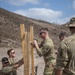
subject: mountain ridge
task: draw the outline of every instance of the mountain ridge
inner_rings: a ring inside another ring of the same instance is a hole
[[[10,46],[15,47],[17,47],[21,46],[20,30],[20,24],[24,24],[27,31],[28,30],[29,32],[29,27],[32,26],[34,27],[34,33],[37,38],[38,38],[37,34],[39,33],[39,29],[43,27],[45,27],[49,29],[49,36],[52,38],[55,45],[55,48],[57,48],[59,43],[59,41],[58,37],[59,33],[63,31],[67,33],[67,35],[70,35],[70,33],[68,29],[65,24],[63,25],[58,25],[53,23],[49,23],[45,21],[41,20],[37,20],[35,19],[29,18],[25,16],[20,15],[9,11],[2,8],[0,8],[0,47],[12,47]]]

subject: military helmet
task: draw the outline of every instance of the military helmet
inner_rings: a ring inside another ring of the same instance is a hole
[[[74,17],[70,19],[70,22],[68,26],[71,27],[75,27],[75,17]]]
[[[4,64],[9,63],[9,62],[7,57],[3,57],[2,59],[2,63],[6,63]]]

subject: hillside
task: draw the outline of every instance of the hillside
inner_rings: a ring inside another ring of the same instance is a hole
[[[58,40],[58,34],[62,31],[64,31],[68,34],[66,35],[70,35],[70,33],[68,29],[69,28],[66,28],[65,24],[63,25],[58,25],[46,22],[41,20],[37,20],[30,18],[28,18],[28,17],[13,13],[4,9],[0,8],[0,47],[9,47],[14,46],[12,47],[17,47],[21,46],[20,31],[20,24],[25,24],[26,30],[29,30],[29,26],[33,26],[34,28],[34,33],[37,38],[39,38],[37,36],[39,29],[43,27],[47,27],[49,30],[49,34],[51,38],[52,38],[55,45],[55,48],[59,47],[58,46],[59,40],[58,42],[59,38]]]

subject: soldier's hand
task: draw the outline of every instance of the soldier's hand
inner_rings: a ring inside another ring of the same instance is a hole
[[[31,44],[30,42],[31,46],[35,47],[34,43],[31,42]]]
[[[33,42],[36,46],[37,42],[35,39]]]
[[[30,46],[36,47],[37,41],[36,40],[32,40],[34,41],[30,43],[32,45]]]

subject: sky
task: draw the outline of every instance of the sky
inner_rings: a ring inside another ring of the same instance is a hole
[[[71,19],[69,18],[75,17],[75,0],[0,0],[0,8],[3,8],[7,10],[15,13],[20,14],[24,16],[26,16],[30,18],[39,19],[37,20],[42,20],[52,23],[62,24],[66,23]]]

